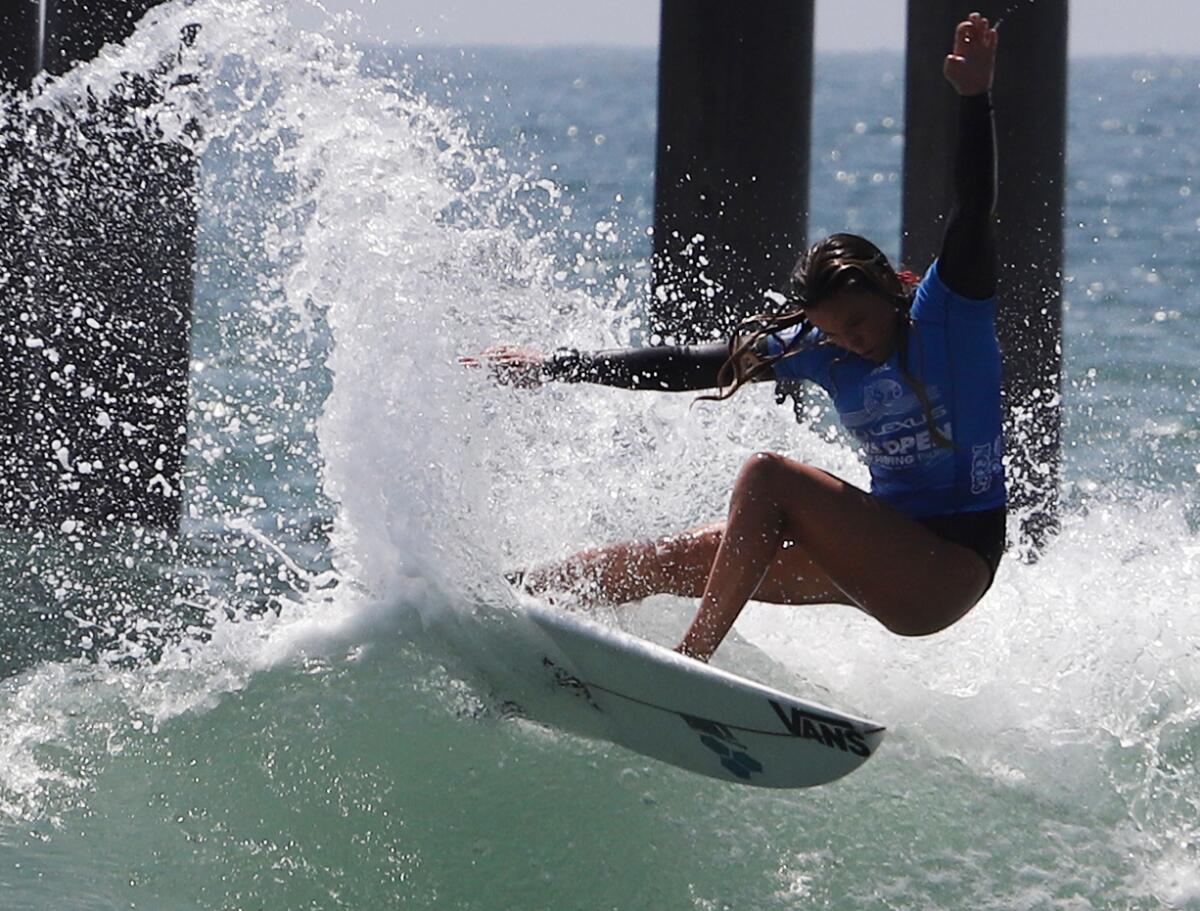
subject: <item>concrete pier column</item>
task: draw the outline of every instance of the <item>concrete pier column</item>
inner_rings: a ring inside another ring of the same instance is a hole
[[[662,0],[654,234],[654,295],[651,308],[652,330],[665,340],[692,341],[726,335],[741,317],[763,310],[763,290],[780,287],[805,240],[810,152],[814,0],[761,0],[739,5],[718,0]]]
[[[994,96],[999,166],[998,247],[1001,261],[998,330],[1004,355],[1008,478],[1011,508],[1022,514],[1022,542],[1034,556],[1056,528],[1059,482],[1063,231],[1065,176],[1068,0],[1043,0],[1019,5],[1002,21]],[[951,198],[951,159],[955,148],[957,96],[942,77],[942,60],[950,48],[954,25],[973,11],[997,15],[973,0],[910,0],[908,8],[902,258],[912,268],[922,270],[938,253]]]
[[[170,531],[178,529],[186,413],[195,221],[193,156],[187,149],[158,137],[152,123],[131,115],[156,100],[152,82],[131,73],[117,92],[100,96],[85,110],[31,111],[20,102],[40,69],[58,75],[94,55],[105,43],[124,40],[153,3],[149,0],[25,0],[6,4],[0,19],[0,75],[5,89],[0,148],[0,525],[69,528],[129,523]]]

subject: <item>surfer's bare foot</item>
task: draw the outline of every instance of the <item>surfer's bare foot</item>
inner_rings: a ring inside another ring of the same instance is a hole
[[[602,600],[599,588],[584,566],[572,561],[559,563],[520,572],[520,587],[522,591],[540,597],[549,598],[566,596],[578,599],[585,603]]]
[[[702,662],[707,663],[711,655],[702,655],[691,650],[686,643],[682,642],[673,647],[673,651],[686,657]]]
[[[655,594],[674,594],[685,597],[698,597],[702,592],[720,536],[720,526],[713,524],[654,540],[633,540],[620,542],[575,554],[564,560],[528,571],[524,576],[526,588],[536,594],[552,591],[570,592],[589,605],[619,605],[638,601]]]
[[[504,574],[505,580],[520,594],[535,597],[552,606],[566,610],[579,609],[589,609],[592,605],[592,601],[585,597],[583,592],[567,585],[554,584],[557,580],[549,576],[545,570],[514,570]]]

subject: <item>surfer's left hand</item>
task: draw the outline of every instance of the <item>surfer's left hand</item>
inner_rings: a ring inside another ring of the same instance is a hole
[[[544,368],[547,356],[535,350],[511,345],[490,346],[478,355],[461,356],[457,359],[459,364],[470,367],[486,367],[500,385],[510,385],[520,388],[532,388],[542,385],[545,379]]]
[[[996,29],[990,26],[989,21],[978,13],[973,13],[956,27],[952,52],[944,60],[944,74],[946,78],[960,95],[967,96],[983,94],[992,88],[998,33]]]

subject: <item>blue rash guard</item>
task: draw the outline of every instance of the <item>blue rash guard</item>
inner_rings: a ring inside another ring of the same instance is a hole
[[[997,299],[973,300],[952,292],[941,280],[935,260],[916,289],[907,339],[906,370],[924,386],[935,427],[955,448],[940,447],[931,436],[920,401],[899,368],[898,351],[881,365],[832,344],[820,344],[824,336],[816,328],[799,338],[797,328],[768,338],[767,351],[772,355],[789,352],[773,365],[777,381],[814,381],[829,393],[844,427],[858,440],[871,477],[871,493],[911,518],[995,509],[1007,502],[1002,464],[1001,359],[994,326]]]

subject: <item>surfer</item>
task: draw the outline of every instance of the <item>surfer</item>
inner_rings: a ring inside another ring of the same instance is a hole
[[[746,383],[773,380],[782,394],[795,393],[800,383],[817,383],[830,395],[843,425],[859,442],[872,479],[868,493],[812,465],[766,451],[748,458],[735,480],[726,520],[663,538],[611,544],[523,574],[522,585],[536,593],[563,590],[615,604],[663,593],[700,598],[699,609],[676,650],[701,660],[710,658],[749,599],[786,604],[841,603],[856,606],[899,635],[922,636],[942,631],[965,615],[990,588],[1004,548],[1006,499],[1002,463],[1000,356],[995,334],[997,260],[994,241],[995,155],[990,96],[998,34],[985,17],[975,13],[957,25],[943,73],[959,95],[959,136],[953,167],[954,200],[939,255],[922,278],[894,268],[874,243],[844,232],[819,241],[800,257],[791,273],[788,302],[777,311],[747,319],[726,344],[547,354],[501,345],[462,362],[489,365],[500,381],[530,386],[546,381],[589,382],[637,389],[720,390],[709,398],[725,399]]]

